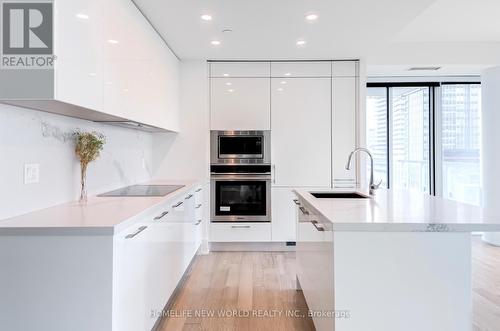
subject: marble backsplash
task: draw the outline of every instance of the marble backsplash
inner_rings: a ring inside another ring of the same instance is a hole
[[[74,151],[74,141],[72,133],[77,129],[102,132],[106,137],[106,143],[99,159],[89,166],[87,179],[89,196],[120,187],[142,182],[151,179],[153,142],[152,134],[140,131],[110,126],[53,114],[0,104],[0,220],[77,199],[79,195],[79,163]],[[38,183],[24,185],[24,166],[28,163],[39,163],[40,179]]]

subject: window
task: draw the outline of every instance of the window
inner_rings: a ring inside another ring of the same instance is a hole
[[[368,85],[367,99],[366,126],[367,147],[374,155],[374,173],[376,181],[382,179],[385,187],[416,190],[463,202],[479,205],[481,201],[480,149],[481,145],[481,86],[476,83],[425,83],[373,83]]]
[[[447,198],[477,205],[481,204],[481,170],[480,160],[481,138],[481,89],[479,84],[446,84],[441,87],[442,100],[441,114],[441,146],[442,168],[442,195]]]
[[[388,188],[388,155],[387,146],[388,142],[387,119],[387,107],[386,88],[369,88],[367,95],[367,118],[366,122],[367,134],[367,148],[371,151],[374,161],[374,176],[377,181],[382,180],[381,188],[382,187]]]

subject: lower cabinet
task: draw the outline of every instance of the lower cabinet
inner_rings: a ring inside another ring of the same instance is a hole
[[[316,330],[321,331],[329,331],[334,330],[334,318],[330,316],[325,316],[321,314],[327,312],[331,314],[334,312],[334,285],[333,262],[333,233],[329,225],[330,223],[319,215],[315,215],[313,211],[300,199],[297,206],[297,242],[296,251],[297,277],[301,287],[309,309],[313,313],[312,317]]]
[[[115,235],[113,239],[113,331],[128,331],[151,330],[195,255],[201,243],[202,234],[201,219],[196,219],[194,191],[173,198],[165,204],[157,216],[164,215],[160,218],[146,217],[144,222],[139,222]]]
[[[271,223],[267,222],[257,223],[244,222],[239,223],[236,222],[232,223],[210,223],[210,234],[211,242],[267,242],[271,241]]]

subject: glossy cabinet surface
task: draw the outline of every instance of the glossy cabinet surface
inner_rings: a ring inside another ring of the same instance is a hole
[[[332,64],[332,76],[335,77],[352,77],[359,76],[359,71],[358,67],[359,65],[358,61],[333,61]]]
[[[210,242],[267,242],[271,241],[271,223],[267,222],[257,223],[252,223],[248,222],[244,223],[230,222],[225,223],[210,223]]]
[[[315,214],[313,209],[309,208],[302,199],[298,199],[297,212],[297,243],[296,250],[297,272],[297,277],[309,308],[313,313],[334,312],[334,301],[333,232],[330,226],[330,222],[325,219],[320,215]],[[329,331],[334,330],[335,318],[326,318],[320,315],[313,315],[312,317],[316,330],[321,331]]]
[[[210,77],[220,77],[224,78],[231,77],[246,77],[244,78],[253,77],[269,77],[270,73],[270,62],[266,61],[260,62],[214,62],[210,63]]]
[[[271,140],[272,162],[274,166],[273,186],[302,186],[329,187],[331,182],[331,78],[298,78],[290,79],[272,78],[272,103],[271,107],[272,125]]]
[[[283,62],[271,62],[271,77],[285,78],[300,77],[331,77],[332,71],[332,61],[322,61],[300,62],[291,62],[285,61]]]
[[[333,187],[344,188],[356,188],[356,168],[354,163],[350,170],[346,170],[345,167],[349,154],[356,148],[356,141],[357,101],[357,88],[358,78],[354,77],[334,77],[332,81],[332,99],[333,103],[332,112],[332,142],[333,164]]]
[[[211,109],[210,124],[211,130],[270,130],[270,82],[268,78],[211,78]]]
[[[201,229],[202,223],[196,220],[195,193],[198,187],[185,193],[181,194],[165,202],[155,210],[153,215],[147,214],[138,222],[114,236],[113,245],[113,331],[124,331],[151,330],[162,310],[165,306],[191,262],[201,244]]]
[[[54,34],[56,59],[55,64],[55,85],[54,100],[106,114],[172,131],[179,131],[179,61],[133,3],[127,0],[110,0],[104,1],[90,0],[60,1],[54,1],[55,11],[55,30]],[[85,109],[75,116],[85,118]]]

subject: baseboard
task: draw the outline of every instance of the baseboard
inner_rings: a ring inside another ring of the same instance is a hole
[[[295,245],[289,245],[285,242],[212,242],[209,243],[210,251],[214,252],[221,251],[256,251],[273,252],[273,251],[280,252],[285,251],[295,252]]]

